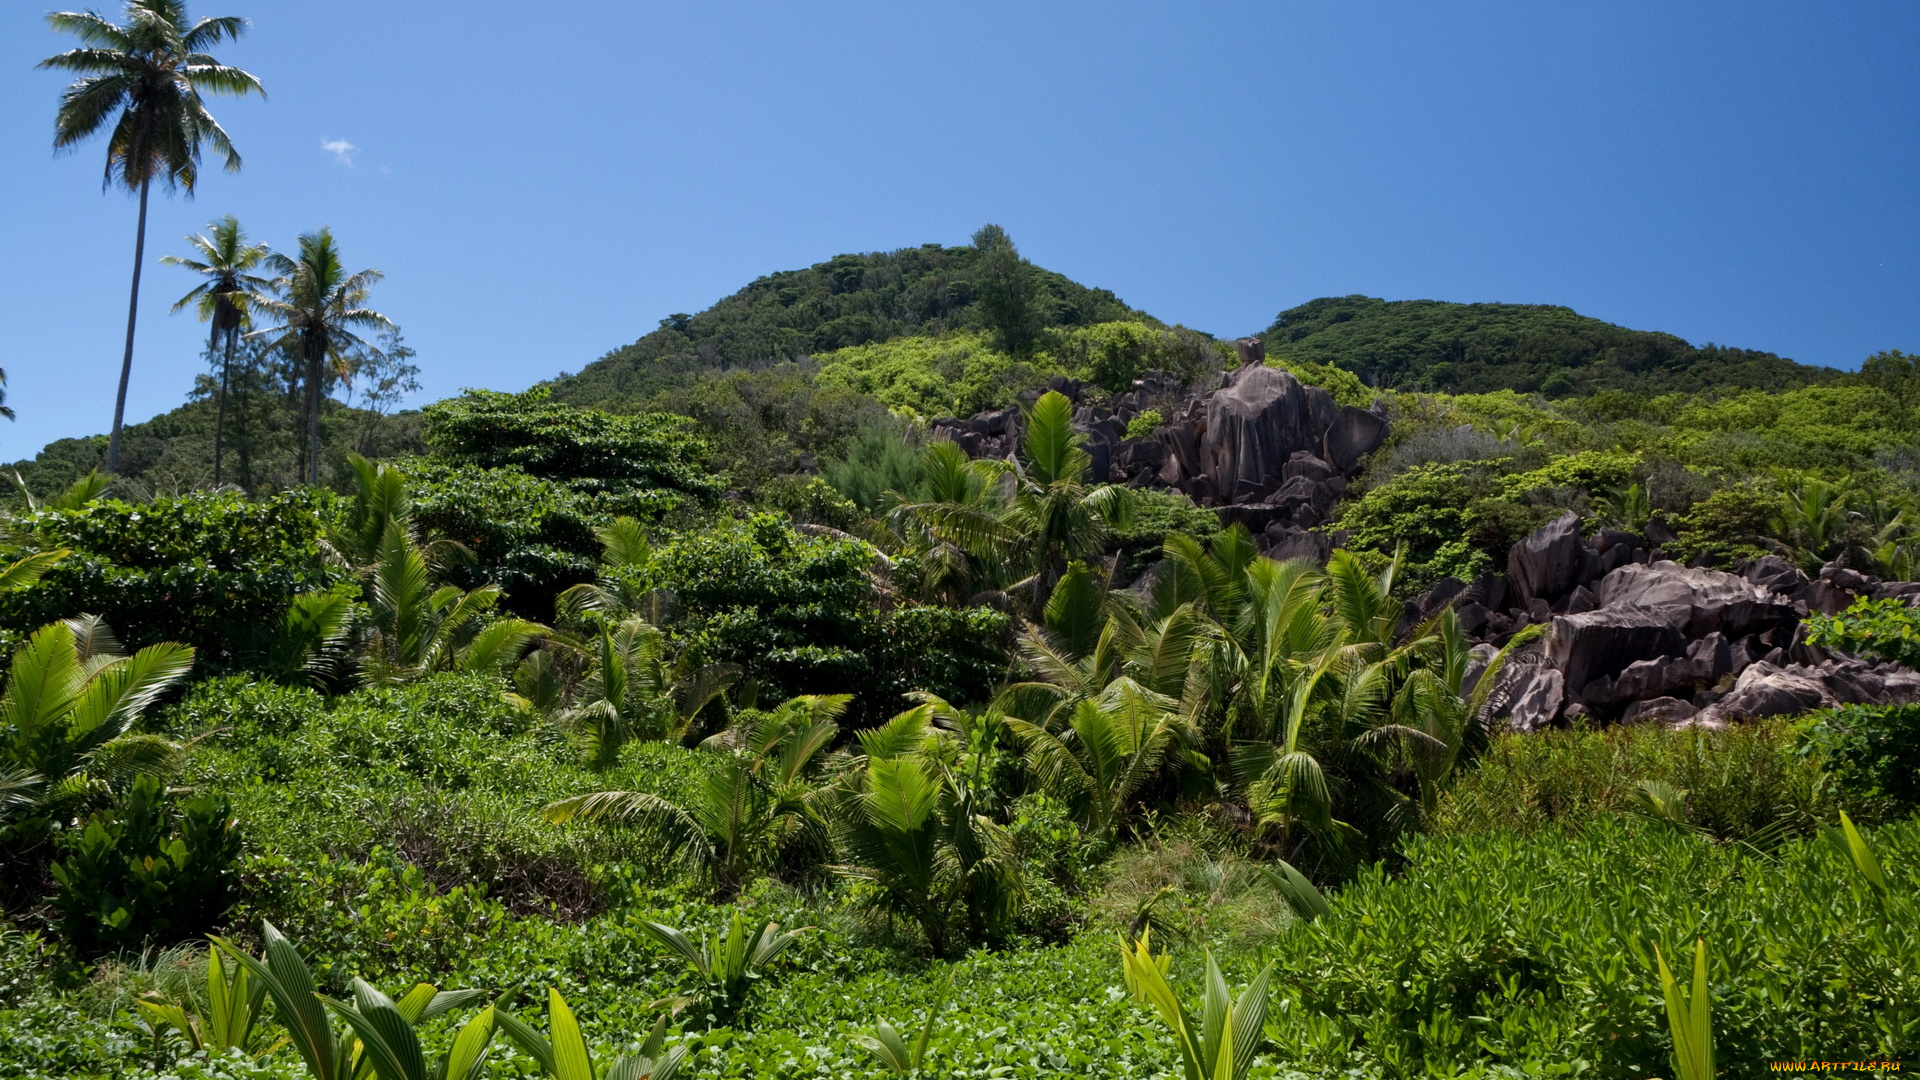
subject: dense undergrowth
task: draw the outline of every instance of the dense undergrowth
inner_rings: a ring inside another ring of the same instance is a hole
[[[279,490],[266,457],[248,491],[201,492],[190,474],[207,402],[130,436],[137,477],[88,477],[90,443],[61,444],[32,466],[0,539],[0,645],[9,655],[0,738],[0,1076],[295,1077],[326,1072],[279,1037],[311,996],[265,1002],[259,1038],[221,1052],[210,985],[285,935],[330,1001],[320,1026],[378,1013],[438,1054],[479,1032],[494,1050],[470,1075],[536,1076],[539,1057],[505,1015],[546,1027],[557,991],[601,1060],[642,1053],[620,1076],[767,1076],[883,1076],[881,1018],[927,1077],[1189,1076],[1231,1025],[1198,1021],[1192,1041],[1154,1025],[1233,1014],[1248,1026],[1221,1076],[1659,1076],[1674,1068],[1657,962],[1707,943],[1713,1035],[1725,1076],[1778,1059],[1895,1057],[1920,1043],[1914,904],[1920,708],[1860,707],[1720,731],[1623,728],[1502,736],[1472,642],[1449,612],[1415,623],[1405,602],[1435,580],[1502,569],[1508,545],[1567,508],[1668,556],[1727,565],[1765,553],[1911,579],[1916,541],[1916,365],[1895,352],[1848,376],[1597,324],[1561,310],[1325,301],[1285,314],[1269,335],[1276,361],[1350,405],[1383,397],[1394,431],[1335,513],[1348,545],[1321,566],[1277,563],[1184,495],[1095,483],[1066,395],[1029,392],[1058,375],[1098,402],[1155,369],[1204,392],[1238,354],[1024,262],[993,228],[971,246],[848,258],[769,278],[550,387],[515,395],[475,392],[377,423],[344,409],[322,415],[330,487]],[[1813,624],[1817,644],[1912,666],[1920,628],[1910,608],[1884,603]],[[926,436],[926,418],[1019,404],[1026,432],[1012,461],[975,460]],[[479,991],[429,1015],[380,1012],[417,983]],[[1149,437],[1180,403],[1173,394],[1140,412],[1129,435]]]

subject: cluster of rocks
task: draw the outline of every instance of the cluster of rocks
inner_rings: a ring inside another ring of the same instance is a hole
[[[1526,626],[1547,625],[1546,638],[1519,651],[1501,672],[1495,711],[1517,730],[1534,730],[1584,717],[1598,721],[1712,724],[1850,703],[1885,704],[1920,700],[1920,675],[1894,666],[1835,656],[1804,641],[1804,620],[1811,612],[1836,613],[1862,597],[1920,599],[1920,583],[1884,583],[1835,565],[1810,578],[1779,557],[1762,558],[1734,573],[1669,561],[1661,548],[1677,539],[1655,522],[1644,536],[1608,528],[1583,539],[1579,516],[1569,511],[1511,548],[1505,574],[1488,573],[1471,582],[1447,579],[1407,606],[1412,621],[1452,606],[1484,664]],[[1365,457],[1384,442],[1389,426],[1381,402],[1366,410],[1337,404],[1327,392],[1266,364],[1259,340],[1237,341],[1242,364],[1209,393],[1190,393],[1165,373],[1149,372],[1129,391],[1098,402],[1079,383],[1061,377],[1022,396],[1029,403],[1051,390],[1075,402],[1074,426],[1084,436],[1094,482],[1174,489],[1252,532],[1261,550],[1271,558],[1325,560],[1340,538],[1323,529]],[[1021,444],[1024,412],[1018,407],[932,422],[933,431],[977,457],[1011,457]],[[1131,421],[1150,409],[1162,412],[1163,424],[1144,437],[1126,437]]]
[[[1264,349],[1257,339],[1238,341],[1241,363],[1215,391],[1183,395],[1177,379],[1150,371],[1129,390],[1100,405],[1088,400],[1082,385],[1061,377],[1023,397],[1034,399],[1049,390],[1059,391],[1077,404],[1073,427],[1084,435],[1094,482],[1177,489],[1200,506],[1215,508],[1225,524],[1245,524],[1263,550],[1277,558],[1324,557],[1332,542],[1319,531],[1366,456],[1382,444],[1389,429],[1382,402],[1369,409],[1340,405],[1322,388],[1304,385],[1291,373],[1265,365]],[[1018,449],[1022,433],[1023,411],[1017,407],[968,417],[933,420],[933,435],[952,440],[974,457],[1009,457]],[[1148,436],[1127,438],[1130,422],[1149,409],[1161,410],[1164,422]]]
[[[1707,725],[1844,704],[1920,701],[1920,675],[1895,666],[1836,656],[1805,641],[1803,620],[1812,612],[1837,613],[1861,597],[1916,597],[1920,584],[1884,583],[1833,565],[1811,580],[1784,559],[1770,556],[1745,566],[1739,574],[1664,560],[1626,533],[1603,529],[1591,542],[1581,539],[1579,517],[1569,511],[1512,548],[1505,578],[1490,574],[1472,583],[1444,581],[1412,605],[1416,616],[1452,603],[1468,632],[1487,640],[1475,648],[1483,663],[1527,624],[1548,624],[1545,641],[1520,653],[1501,674],[1495,709],[1517,730],[1533,730],[1584,716],[1600,721],[1689,723]]]

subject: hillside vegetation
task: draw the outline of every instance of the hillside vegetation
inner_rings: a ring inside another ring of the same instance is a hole
[[[1697,347],[1673,335],[1626,329],[1555,306],[1413,300],[1392,301],[1357,295],[1317,299],[1281,313],[1263,335],[1270,355],[1286,360],[1333,364],[1360,376],[1371,385],[1401,390],[1470,393],[1511,390],[1560,398],[1603,390],[1651,394],[1721,390],[1780,390],[1827,382],[1838,376],[1834,370],[1798,364],[1770,353],[1711,345]]]
[[[1804,708],[1718,730],[1580,721],[1531,735],[1510,730],[1504,679],[1539,671],[1544,622],[1479,637],[1431,585],[1496,579],[1516,541],[1566,511],[1637,548],[1728,569],[1772,555],[1796,583],[1902,589],[1920,573],[1920,362],[1886,352],[1852,375],[1718,353],[1544,309],[1329,315],[1269,357],[1386,435],[1326,486],[1326,558],[1276,562],[1270,535],[1143,475],[1138,488],[1100,482],[1094,452],[1147,446],[1241,363],[1236,349],[1029,265],[991,228],[972,246],[846,257],[767,279],[576,374],[522,393],[475,391],[394,416],[332,402],[321,414],[323,485],[300,484],[299,404],[263,356],[227,415],[228,477],[209,490],[209,395],[125,433],[126,475],[99,476],[97,440],[66,440],[27,464],[0,533],[0,1076],[354,1080],[813,1077],[1225,1078],[1683,1076],[1689,964],[1702,948],[1704,1025],[1725,1076],[1805,1057],[1895,1058],[1920,1042],[1919,705]],[[1779,638],[1920,664],[1920,617],[1894,594]],[[995,409],[1007,456],[979,456],[930,435],[935,418]],[[1418,388],[1449,356],[1474,357],[1477,392]],[[1521,382],[1577,353],[1567,393]],[[1095,444],[1086,419],[1125,397],[1129,411]]]

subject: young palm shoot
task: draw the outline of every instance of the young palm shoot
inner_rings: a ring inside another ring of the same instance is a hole
[[[554,1080],[673,1080],[693,1044],[687,1042],[668,1050],[664,1049],[666,1017],[659,1017],[639,1053],[615,1059],[602,1072],[595,1064],[577,1020],[557,989],[549,989],[548,1003],[550,1038],[505,1011],[494,1012],[500,1031],[538,1063],[544,1075]]]
[[[1669,968],[1659,947],[1655,946],[1656,957],[1674,1049],[1673,1056],[1676,1080],[1712,1080],[1716,1076],[1712,1038],[1706,949],[1703,938],[1696,938],[1691,994],[1684,992]]]
[[[236,967],[230,980],[226,975],[219,948],[209,952],[206,976],[207,1007],[203,1013],[191,1011],[188,1006],[151,995],[134,1003],[157,1038],[172,1028],[195,1052],[204,1050],[220,1057],[235,1049],[257,1057],[269,1048],[261,1046],[262,1034],[257,1028],[267,990],[265,984],[250,975],[245,966]]]
[[[1236,1001],[1231,997],[1225,981],[1210,953],[1207,958],[1206,993],[1201,1017],[1197,1026],[1166,980],[1171,955],[1152,953],[1149,929],[1134,942],[1120,941],[1125,984],[1136,1000],[1153,1007],[1174,1038],[1183,1063],[1185,1080],[1246,1080],[1254,1063],[1264,1028],[1273,965],[1269,962]]]
[[[734,911],[726,934],[707,938],[701,946],[696,946],[682,930],[644,920],[640,925],[658,941],[693,967],[703,984],[699,997],[683,996],[653,1003],[671,1007],[675,1012],[701,999],[707,1008],[709,1021],[717,1023],[737,1015],[751,986],[783,951],[812,927],[781,933],[778,923],[770,922],[751,932],[738,910]]]
[[[492,1031],[492,1019],[470,1021],[436,1071],[427,1070],[413,1027],[431,1018],[482,1000],[486,996],[478,990],[443,991],[422,982],[396,1002],[356,979],[353,1003],[332,1002],[319,994],[312,972],[291,942],[270,923],[263,923],[264,956],[255,959],[226,938],[214,937],[210,940],[260,983],[275,1005],[275,1016],[306,1063],[312,1080],[354,1080],[370,1070],[385,1080],[466,1080],[479,1072]],[[331,1008],[350,1024],[348,1033],[336,1030],[326,1015]],[[486,1019],[497,1011],[490,1007],[481,1014]]]
[[[900,1031],[884,1018],[877,1018],[874,1033],[853,1036],[853,1041],[867,1051],[900,1078],[923,1076],[929,1050],[935,1035],[938,1016],[946,1002],[951,984],[950,979],[942,983],[934,999],[928,1006],[923,1024],[917,1033]]]

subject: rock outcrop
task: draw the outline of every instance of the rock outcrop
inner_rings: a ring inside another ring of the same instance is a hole
[[[1303,384],[1289,372],[1267,366],[1258,340],[1238,342],[1243,366],[1225,375],[1222,386],[1206,394],[1183,394],[1172,376],[1150,371],[1127,392],[1095,405],[1081,384],[1060,377],[1022,397],[1035,399],[1047,390],[1058,390],[1076,403],[1074,428],[1085,436],[1095,482],[1177,489],[1201,506],[1214,508],[1225,524],[1243,524],[1261,549],[1276,557],[1325,559],[1334,542],[1321,530],[1363,458],[1382,444],[1389,428],[1382,403],[1370,410],[1338,405],[1325,390]],[[1021,409],[1016,408],[932,421],[934,436],[952,440],[974,457],[1009,457],[1017,449],[1023,429]],[[1150,436],[1129,439],[1125,433],[1132,420],[1151,407],[1166,418]]]

